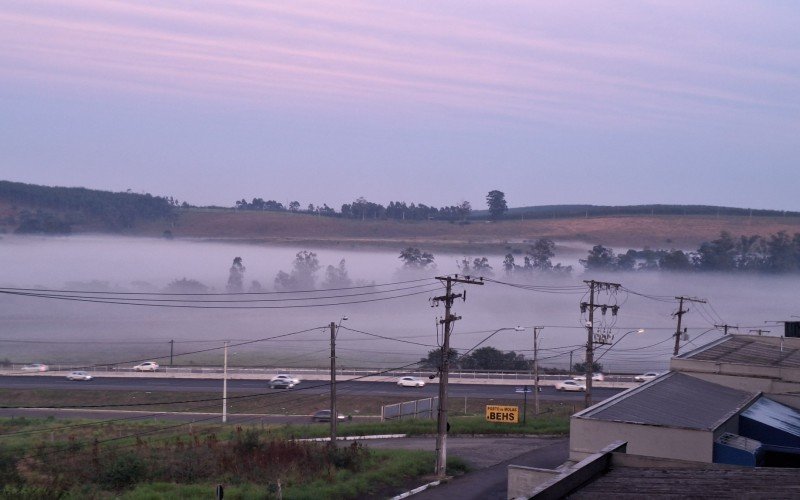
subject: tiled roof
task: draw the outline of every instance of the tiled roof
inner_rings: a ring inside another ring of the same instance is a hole
[[[722,338],[718,341],[682,355],[681,359],[768,366],[787,367],[800,367],[800,349],[794,339],[776,342],[774,338],[767,338],[755,336],[748,336],[737,335]]]
[[[627,391],[596,406],[577,414],[574,418],[582,418],[704,430],[712,430],[739,411],[757,396],[757,393],[751,393],[719,385],[677,372],[671,372],[633,390]]]
[[[744,498],[751,499],[793,499],[800,498],[800,478],[797,473],[797,469],[787,468],[717,468],[712,466],[697,468],[646,468],[614,467],[566,498],[573,499],[611,500],[664,498],[679,499],[697,498],[702,499]]]

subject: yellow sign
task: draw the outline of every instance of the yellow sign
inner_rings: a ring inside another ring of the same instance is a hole
[[[519,406],[514,406],[488,405],[486,407],[485,417],[486,421],[492,422],[509,423],[519,423]]]

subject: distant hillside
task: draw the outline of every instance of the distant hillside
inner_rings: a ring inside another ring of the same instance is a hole
[[[208,209],[180,208],[170,231],[177,238],[194,238],[247,241],[255,243],[282,243],[312,247],[333,245],[352,248],[368,245],[395,249],[408,244],[426,248],[478,252],[502,252],[527,249],[530,243],[540,238],[630,248],[696,249],[702,243],[717,238],[722,231],[728,231],[736,238],[742,235],[757,235],[765,237],[783,231],[793,234],[800,231],[800,216],[765,217],[677,215],[578,217],[574,218],[510,219],[497,222],[473,221],[466,223],[434,221],[363,220],[317,216],[299,213],[238,211],[231,209]],[[148,223],[137,226],[137,232],[158,237],[165,229],[162,224]]]
[[[800,216],[800,212],[701,205],[668,205],[662,204],[644,205],[610,206],[579,204],[571,205],[550,205],[509,208],[507,217],[518,218],[587,217],[633,215],[678,215],[743,216],[775,217],[790,216]],[[489,216],[488,210],[476,210],[472,212],[473,217],[485,218]]]
[[[608,207],[588,205],[566,205],[516,208],[503,220],[495,222],[473,218],[466,220],[409,220],[349,217],[336,213],[309,213],[303,211],[192,207],[184,203],[180,208],[170,198],[130,193],[116,193],[78,188],[55,188],[0,181],[0,232],[76,233],[98,233],[109,232],[143,236],[249,241],[255,243],[282,243],[312,247],[338,245],[347,247],[380,246],[394,249],[406,245],[474,252],[501,252],[526,249],[530,243],[540,238],[628,248],[693,249],[727,231],[735,238],[755,235],[766,237],[784,231],[790,234],[800,232],[800,213],[720,207],[667,205],[646,205],[626,207]]]
[[[81,188],[51,187],[4,181],[0,181],[0,229],[20,233],[68,234],[76,227],[83,231],[119,231],[133,228],[138,221],[151,221],[170,218],[175,213],[173,203],[168,199],[147,194],[139,194],[127,192],[119,193]]]

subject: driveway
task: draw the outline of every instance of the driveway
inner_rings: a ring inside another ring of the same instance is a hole
[[[568,459],[568,437],[549,438],[545,437],[448,437],[447,448],[449,456],[458,456],[472,467],[473,471],[439,486],[428,489],[413,496],[414,500],[477,499],[505,500],[507,491],[507,466],[511,464],[545,468],[556,468]],[[435,450],[435,437],[413,437],[390,440],[379,440],[364,442],[366,446],[378,448]]]

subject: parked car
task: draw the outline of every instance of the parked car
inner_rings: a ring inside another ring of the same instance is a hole
[[[398,379],[397,384],[398,386],[407,387],[424,387],[426,383],[423,379],[417,377],[409,376],[403,376]]]
[[[84,371],[72,371],[65,377],[69,380],[74,381],[89,381],[93,379],[93,378],[88,372]]]
[[[295,384],[290,380],[282,378],[272,379],[268,384],[268,387],[272,389],[288,389],[294,387]]]
[[[46,364],[34,363],[33,364],[29,364],[22,367],[21,369],[22,371],[39,372],[44,372],[49,370],[49,368]]]
[[[640,375],[636,375],[633,379],[638,382],[643,382],[651,380],[658,377],[661,373],[652,371]]]
[[[592,380],[595,381],[604,381],[604,375],[601,373],[596,373],[592,375]],[[577,375],[573,377],[573,380],[581,381],[585,381],[586,379],[586,375],[584,374],[582,375]]]
[[[331,410],[327,409],[323,410],[320,410],[314,413],[310,419],[314,422],[330,422],[331,418]],[[342,421],[347,420],[345,416],[339,413],[338,415],[337,421]]]
[[[278,374],[271,378],[270,382],[274,382],[280,380],[284,380],[289,382],[293,385],[292,386],[296,385],[300,383],[300,379],[287,374]]]
[[[555,383],[555,387],[557,391],[585,391],[587,386],[579,381],[572,379],[574,380],[567,380]]]
[[[147,361],[134,366],[133,369],[135,371],[140,371],[142,372],[147,371],[156,372],[159,368],[159,363],[152,361]]]

